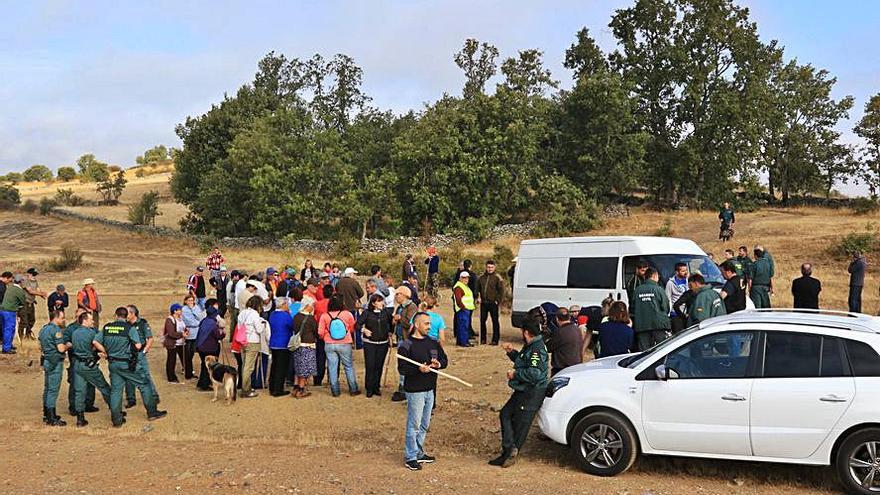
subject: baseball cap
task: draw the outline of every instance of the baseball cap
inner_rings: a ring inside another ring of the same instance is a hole
[[[203,272],[204,271],[204,267],[203,266],[199,266],[195,269],[199,272]]]
[[[358,271],[351,267],[347,267],[344,271],[344,275],[349,276],[354,274],[358,274]]]
[[[25,272],[34,276],[37,276],[39,273],[35,267],[31,267]]]
[[[220,267],[220,271],[227,271],[227,267],[225,265],[221,265]]]
[[[307,285],[312,286],[318,286],[320,282],[319,281],[317,278],[311,277],[306,283]]]
[[[470,277],[469,272],[465,270],[461,272],[459,276],[459,279],[468,278]]]
[[[402,285],[396,289],[395,292],[397,294],[403,294],[405,297],[410,298],[412,297],[412,293],[410,289],[407,287]]]
[[[286,271],[287,275],[292,276],[296,274],[296,270],[292,268],[288,268]]]
[[[320,278],[330,278],[330,274],[322,271],[320,275]]]
[[[261,284],[259,281],[255,280],[248,280],[246,284],[246,286],[252,286],[258,289]]]
[[[171,313],[173,313],[178,310],[182,309],[182,305],[181,305],[178,303],[172,303],[169,309],[170,314]]]
[[[270,267],[266,269],[266,274],[269,275],[273,275],[277,273],[277,271],[274,267]]]

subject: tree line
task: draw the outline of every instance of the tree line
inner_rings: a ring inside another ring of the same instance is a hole
[[[778,41],[762,42],[747,9],[727,0],[637,0],[632,6],[615,11],[609,25],[618,46],[605,54],[584,27],[565,52],[565,67],[571,71],[571,88],[562,90],[537,49],[526,49],[501,61],[497,47],[470,38],[452,58],[466,78],[459,95],[443,94],[437,101],[401,115],[375,108],[362,87],[363,70],[348,56],[293,58],[272,52],[259,61],[255,78],[199,116],[188,118],[175,129],[184,146],[176,155],[172,189],[175,198],[191,210],[183,225],[190,231],[232,236],[288,234],[329,238],[463,231],[478,236],[496,223],[536,220],[547,233],[587,230],[597,224],[600,205],[640,190],[658,205],[715,206],[738,192],[763,191],[759,178],[766,177],[768,193],[786,203],[793,195],[830,194],[834,185],[859,178],[876,194],[880,184],[880,95],[871,98],[854,132],[866,142],[860,149],[842,142],[836,124],[848,117],[855,100],[831,96],[836,79],[826,71],[787,57]]]

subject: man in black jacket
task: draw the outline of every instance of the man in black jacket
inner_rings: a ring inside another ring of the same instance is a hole
[[[216,276],[211,278],[210,282],[216,291],[216,298],[219,305],[218,314],[221,317],[225,317],[228,303],[227,300],[227,286],[230,281],[230,277],[226,266],[219,266],[219,272]]]
[[[867,264],[865,257],[861,252],[854,253],[852,262],[849,264],[848,269],[850,276],[848,304],[850,312],[861,313],[862,299],[862,292]]]
[[[437,377],[431,370],[446,368],[448,363],[446,354],[438,342],[426,337],[431,327],[430,316],[426,313],[420,312],[415,315],[410,338],[400,341],[398,348],[398,355],[423,364],[417,366],[402,359],[398,359],[398,373],[405,378],[404,385],[407,404],[407,422],[405,438],[405,467],[411,470],[420,470],[423,463],[434,463],[435,458],[427,454],[424,449],[426,435],[429,428],[434,399]]]
[[[576,321],[572,320],[568,309],[560,307],[556,314],[558,328],[546,339],[546,347],[551,356],[551,377],[563,369],[583,362],[583,342],[582,333]]]
[[[819,309],[819,295],[821,291],[821,281],[812,277],[812,265],[809,263],[804,263],[801,267],[802,277],[793,280],[791,290],[793,297],[793,307],[803,309]]]

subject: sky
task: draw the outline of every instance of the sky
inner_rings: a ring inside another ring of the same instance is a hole
[[[258,60],[270,51],[305,59],[318,52],[328,58],[337,53],[347,53],[364,69],[364,88],[375,107],[402,112],[436,100],[443,92],[459,93],[464,77],[451,59],[466,38],[473,37],[497,45],[503,58],[530,47],[544,50],[546,65],[565,86],[572,76],[562,65],[564,53],[581,27],[587,26],[605,51],[616,46],[607,24],[616,9],[631,5],[633,0],[341,1],[168,1],[132,2],[0,0],[0,172],[21,171],[33,164],[44,164],[53,169],[74,163],[83,153],[93,153],[102,161],[125,166],[134,165],[136,156],[154,145],[181,146],[173,128],[188,116],[197,116],[253,78]],[[749,7],[763,40],[777,39],[786,49],[786,56],[828,70],[838,78],[834,96],[854,95],[856,102],[849,119],[839,125],[845,142],[858,142],[850,130],[860,117],[867,99],[880,90],[880,2],[872,0],[742,0],[738,3]]]

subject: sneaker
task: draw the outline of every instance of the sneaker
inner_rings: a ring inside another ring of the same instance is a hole
[[[271,394],[269,394],[273,397],[281,397],[285,396],[290,395],[291,392],[287,390],[283,390],[283,391],[277,393]]]
[[[87,406],[84,412],[88,413],[92,413],[97,412],[100,410],[98,407],[94,406]]]
[[[404,393],[399,391],[395,391],[392,395],[391,400],[394,402],[398,402],[405,401],[406,397]]]
[[[157,420],[167,416],[167,411],[157,411],[153,414],[148,416],[147,420],[152,421]]]
[[[507,459],[509,455],[508,451],[505,448],[499,456],[489,461],[488,460],[488,464],[494,466],[502,466]]]
[[[256,393],[258,392],[252,391],[251,392],[242,394],[242,398],[253,398],[258,396],[260,394]]]
[[[361,395],[362,392],[359,390],[355,390],[357,391],[350,392],[350,396],[352,396],[352,397]]]
[[[422,469],[422,467],[420,463],[416,460],[412,460],[410,461],[406,461],[405,463],[405,467],[410,470],[413,471],[417,471]]]
[[[436,457],[428,455],[429,454],[424,454],[418,458],[417,461],[419,463],[431,463],[435,462],[436,458]]]

